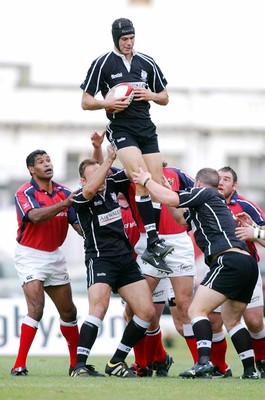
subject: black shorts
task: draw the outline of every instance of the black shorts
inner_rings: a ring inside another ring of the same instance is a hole
[[[120,121],[117,123],[114,121],[110,122],[106,128],[107,132],[106,134],[107,138],[112,145],[115,151],[124,148],[131,146],[135,146],[141,150],[142,154],[151,154],[160,152],[158,143],[158,139],[156,131],[156,126],[149,120],[141,120],[137,121],[137,123],[133,120],[127,120],[125,121]]]
[[[254,257],[236,252],[227,252],[218,256],[210,265],[210,270],[206,275],[202,281],[201,284],[223,294],[228,298],[234,300],[246,303],[250,303],[258,277],[258,265]]]
[[[96,283],[105,283],[111,286],[113,292],[117,293],[118,289],[129,284],[145,279],[140,270],[139,266],[131,254],[125,254],[112,257],[102,257],[90,259],[86,260],[87,276],[87,288]]]

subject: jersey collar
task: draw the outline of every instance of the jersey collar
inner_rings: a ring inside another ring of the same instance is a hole
[[[125,59],[126,61],[126,59],[125,55],[124,55],[120,53],[114,48],[113,51],[114,55],[115,54],[124,60]],[[133,57],[136,53],[136,52],[133,48],[132,50],[132,55]]]
[[[237,191],[235,191],[232,196],[230,200],[229,204],[232,204],[233,205],[237,203],[238,195]]]
[[[36,190],[46,192],[46,191],[42,189],[41,190],[39,186],[33,177],[32,177],[30,182],[32,185]],[[57,183],[53,181],[52,180],[53,190],[52,194],[54,194],[54,193],[59,191],[61,188],[61,186]]]

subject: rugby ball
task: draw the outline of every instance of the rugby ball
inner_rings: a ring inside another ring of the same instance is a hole
[[[129,83],[120,83],[110,89],[106,96],[106,98],[110,96],[112,96],[116,98],[127,97],[125,101],[125,102],[129,104],[132,102],[134,95],[134,90],[133,86]],[[107,110],[107,113],[112,113],[112,114],[120,112],[122,110],[118,110],[112,109],[111,110]]]

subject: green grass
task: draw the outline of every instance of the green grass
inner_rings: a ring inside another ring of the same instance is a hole
[[[15,357],[0,356],[0,400],[26,400],[30,399],[45,400],[99,400],[103,399],[112,400],[126,399],[133,400],[147,400],[151,399],[174,400],[259,400],[264,399],[265,380],[251,381],[242,380],[238,378],[242,371],[241,363],[228,337],[228,345],[227,360],[233,372],[233,378],[212,380],[206,379],[183,380],[178,377],[178,373],[192,366],[192,360],[183,338],[178,337],[173,347],[166,350],[174,357],[175,362],[172,366],[168,378],[156,378],[158,377],[135,379],[124,379],[113,377],[76,379],[68,377],[68,357],[57,357],[29,356],[27,366],[29,370],[29,377],[11,377],[10,372]],[[97,370],[103,373],[108,357],[100,357],[90,356],[88,362],[95,365]],[[127,357],[128,364],[132,361],[132,357]]]

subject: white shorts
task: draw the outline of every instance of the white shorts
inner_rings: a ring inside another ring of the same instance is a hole
[[[195,264],[194,249],[192,241],[189,235],[185,232],[181,233],[168,235],[159,235],[159,237],[164,239],[166,243],[174,247],[174,251],[165,258],[165,261],[169,267],[174,271],[170,274],[166,274],[166,277],[174,277],[191,276],[195,276]],[[143,274],[152,276],[161,279],[165,278],[165,273],[159,271],[154,267],[149,264],[143,263],[141,256],[146,248],[147,239],[146,238],[146,234],[141,233],[138,241],[135,246],[135,251],[138,255],[137,260]]]
[[[171,298],[175,297],[174,291],[170,281],[168,278],[163,278],[165,279],[160,279],[158,284],[154,291],[153,290],[152,298],[154,303],[164,302]]]
[[[22,285],[25,283],[35,280],[43,281],[45,286],[56,286],[70,283],[70,278],[67,270],[67,266],[65,258],[60,248],[52,252],[47,252],[23,246],[17,243],[15,251],[15,256],[14,261],[16,270],[20,281]]]

